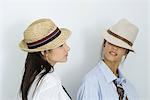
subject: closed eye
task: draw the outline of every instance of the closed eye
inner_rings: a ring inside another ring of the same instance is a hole
[[[64,44],[63,44],[58,47],[63,47]]]

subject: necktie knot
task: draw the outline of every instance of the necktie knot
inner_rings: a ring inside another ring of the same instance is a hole
[[[121,77],[123,78],[118,78],[114,80],[115,84],[120,85],[123,83],[127,83],[126,82],[125,78]]]

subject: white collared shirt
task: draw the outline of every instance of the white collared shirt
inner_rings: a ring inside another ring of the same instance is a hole
[[[119,72],[119,78],[116,77],[106,64],[102,61],[100,61],[95,68],[88,73],[85,77],[81,86],[79,89],[77,96],[77,100],[119,100],[119,97],[117,92],[116,87],[113,82],[114,79],[120,80],[122,83],[123,88],[125,92],[125,96],[126,94],[128,98],[128,100],[138,100],[138,97],[136,92],[134,88],[131,83],[127,80],[123,76],[120,70],[118,68]]]
[[[57,76],[55,72],[51,72],[53,73],[47,73],[42,79],[36,89],[36,91],[35,88],[36,84],[34,84],[38,82],[37,81],[36,79],[30,89],[28,96],[28,100],[70,100],[70,99],[64,90],[63,90],[60,78]],[[33,91],[35,90],[35,92]]]

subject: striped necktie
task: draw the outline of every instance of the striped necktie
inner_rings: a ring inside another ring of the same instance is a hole
[[[117,81],[115,80],[112,82],[115,84],[117,91],[117,92],[119,96],[119,100],[124,100],[123,97],[124,99],[124,90],[121,84],[117,84]],[[127,100],[128,100],[127,95],[125,100]]]

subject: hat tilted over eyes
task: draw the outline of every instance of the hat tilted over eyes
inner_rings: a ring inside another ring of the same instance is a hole
[[[119,20],[116,24],[112,25],[109,29],[104,31],[103,34],[104,39],[113,44],[120,47],[128,49],[132,51],[134,51],[132,47],[133,44],[135,40],[139,30],[137,26],[131,23],[126,19],[123,19]]]
[[[56,48],[63,44],[67,40],[71,33],[71,31],[65,28],[60,28],[60,29],[54,24],[52,20],[48,19],[41,19],[34,21],[24,32],[24,39],[20,42],[19,47],[23,50],[27,52],[35,52],[47,50]]]

